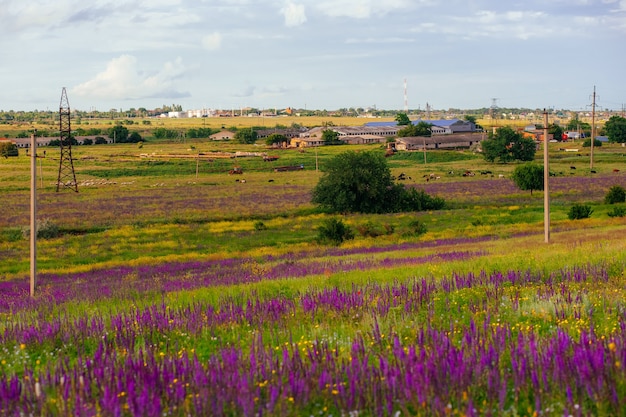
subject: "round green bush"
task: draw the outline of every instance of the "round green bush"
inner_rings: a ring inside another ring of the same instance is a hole
[[[613,185],[609,190],[605,197],[605,204],[614,204],[619,203],[626,202],[626,190],[622,187],[618,185]]]
[[[568,214],[568,218],[571,220],[589,218],[593,211],[590,205],[580,204],[577,203],[572,206]]]

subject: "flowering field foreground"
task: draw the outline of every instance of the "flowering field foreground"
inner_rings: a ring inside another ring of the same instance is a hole
[[[626,411],[626,318],[623,245],[617,240],[605,244],[606,261],[545,265],[541,270],[496,268],[422,276],[406,273],[423,265],[453,266],[485,263],[493,246],[489,237],[367,248],[331,249],[272,257],[171,264],[42,277],[51,282],[44,294],[27,302],[22,283],[3,283],[0,330],[0,414],[10,416],[49,415],[105,416],[286,415],[360,416],[459,415],[624,415]],[[337,275],[346,278],[342,285],[334,284]],[[515,245],[517,240],[511,239],[502,245]]]

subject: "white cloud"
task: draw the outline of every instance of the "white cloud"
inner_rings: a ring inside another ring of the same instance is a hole
[[[215,32],[211,34],[206,36],[202,39],[202,44],[205,49],[212,51],[217,50],[221,48],[222,41],[222,37],[220,33],[219,32]]]
[[[78,96],[101,99],[132,100],[146,98],[172,98],[189,96],[189,94],[176,91],[173,87],[174,81],[184,74],[185,70],[182,59],[178,58],[173,62],[167,62],[159,72],[151,75],[146,74],[139,70],[137,58],[130,55],[123,55],[110,61],[104,71],[98,74],[92,79],[73,88],[72,92]]]
[[[346,17],[362,19],[371,17],[377,15],[383,15],[389,12],[397,10],[406,9],[413,7],[417,4],[422,3],[422,1],[408,0],[386,0],[382,1],[378,0],[325,0],[318,3],[317,7],[325,14],[332,17]]]
[[[284,16],[285,20],[285,26],[290,27],[299,26],[305,23],[307,19],[304,5],[288,2],[286,6],[281,9],[281,12]]]

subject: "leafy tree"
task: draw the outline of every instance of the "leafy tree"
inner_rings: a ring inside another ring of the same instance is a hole
[[[212,129],[210,128],[206,128],[202,127],[204,128],[194,128],[188,129],[186,133],[186,137],[191,138],[207,138],[211,136],[211,135],[216,132]]]
[[[604,131],[608,138],[609,142],[620,143],[626,143],[626,118],[619,116],[614,115],[605,124]]]
[[[444,203],[443,199],[431,197],[422,191],[411,189],[407,190],[401,184],[394,184],[387,162],[383,154],[371,151],[363,152],[347,151],[336,156],[327,163],[324,174],[313,191],[312,202],[317,204],[333,212],[350,212],[377,213],[439,209],[443,207]]]
[[[102,144],[106,144],[108,143],[106,139],[107,138],[105,138],[101,136],[97,136],[95,139],[94,145],[95,144],[97,145]]]
[[[528,163],[516,167],[513,172],[512,179],[520,190],[530,190],[531,196],[533,191],[534,190],[544,190],[544,167],[534,163]]]
[[[579,120],[578,115],[579,114],[575,114],[575,116],[568,122],[567,126],[567,130],[572,131],[577,131],[579,130],[583,132],[590,132],[591,130],[591,126],[589,123],[585,122]]]
[[[157,128],[152,131],[154,138],[159,139],[174,139],[178,137],[178,131],[172,129],[162,128]]]
[[[562,141],[563,137],[563,130],[559,125],[555,124],[551,124],[548,128],[548,133],[553,135],[553,138],[558,141]]]
[[[2,156],[6,158],[11,157],[18,156],[19,154],[18,148],[15,143],[7,142],[0,142],[0,156]]]
[[[398,113],[395,118],[397,125],[401,126],[405,126],[411,124],[411,122],[407,114],[403,113]]]
[[[258,137],[258,133],[251,128],[247,129],[243,129],[236,132],[234,136],[234,140],[238,143],[243,144],[253,144],[257,141]]]
[[[63,141],[63,145],[68,147],[71,143],[72,146],[78,145],[78,142],[74,136],[69,136],[71,137],[67,138]],[[53,139],[55,140],[51,140],[48,144],[48,146],[56,147],[60,147],[61,145],[61,140],[59,139]]]
[[[289,142],[289,139],[284,135],[276,133],[270,134],[272,135],[267,136],[265,141],[266,145],[281,144],[285,142]]]
[[[536,151],[536,147],[535,143],[532,139],[526,138],[520,133],[507,126],[499,128],[495,133],[490,133],[489,138],[482,142],[483,154],[486,161],[493,162],[498,160],[498,162],[505,163],[516,160],[525,161],[533,161]]]
[[[128,138],[128,142],[131,143],[136,143],[143,142],[142,136],[137,132],[132,132],[129,136]]]
[[[420,136],[429,137],[432,135],[431,130],[432,124],[421,121],[416,124],[410,124],[398,131],[398,137],[416,137]]]
[[[126,143],[128,139],[129,131],[125,126],[119,125],[117,125],[110,129],[109,130],[108,135],[112,140],[113,138],[116,143]]]
[[[344,143],[339,139],[339,135],[336,131],[329,129],[325,129],[322,134],[322,138],[324,142],[325,145],[335,145]]]
[[[476,124],[477,120],[476,116],[472,115],[465,115],[464,118],[468,122]]]
[[[93,140],[89,138],[87,138],[83,140],[83,145],[91,145],[93,144]]]

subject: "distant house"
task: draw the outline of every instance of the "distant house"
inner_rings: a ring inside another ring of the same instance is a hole
[[[232,140],[234,137],[235,133],[228,130],[223,130],[221,131],[211,135],[209,139],[218,141],[223,140]]]
[[[413,151],[427,149],[445,149],[468,148],[484,139],[484,135],[481,133],[468,133],[464,134],[434,135],[430,137],[405,137],[397,138],[395,144],[396,150]]]

